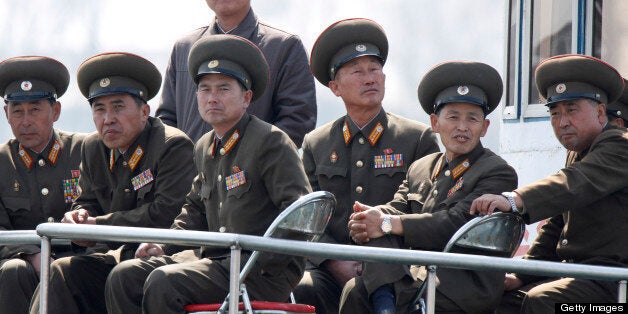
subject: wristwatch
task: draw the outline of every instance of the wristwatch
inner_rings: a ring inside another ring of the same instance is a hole
[[[390,234],[392,230],[392,227],[391,218],[389,215],[385,215],[382,222],[381,227],[382,232],[385,234]]]
[[[517,207],[514,199],[515,193],[513,192],[502,192],[501,195],[507,199],[511,206],[512,212],[515,213],[520,213]]]

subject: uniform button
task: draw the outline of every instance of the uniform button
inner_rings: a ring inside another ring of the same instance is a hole
[[[364,163],[360,160],[356,162],[356,166],[360,168],[363,167]]]
[[[224,233],[226,231],[226,227],[222,226],[219,228],[219,232]]]
[[[568,244],[568,240],[567,239],[563,239],[561,242],[562,247],[563,246],[566,246]]]
[[[43,167],[45,164],[45,160],[43,159],[39,159],[38,161],[38,165]]]
[[[219,183],[222,179],[222,176],[220,175],[218,175],[217,180]]]
[[[222,208],[222,202],[219,202],[219,208]]]
[[[355,189],[355,192],[359,194],[361,194],[363,191],[363,187],[359,186],[358,185]]]
[[[128,163],[125,161],[123,161],[122,164],[125,168],[126,167],[128,166]]]
[[[127,188],[123,191],[126,193],[129,193],[130,191],[131,190]]]
[[[438,191],[437,190],[433,190],[433,192],[432,192],[434,196],[437,196],[438,195]]]
[[[41,190],[41,194],[45,196],[49,194],[49,190],[46,188],[42,188]]]
[[[226,151],[224,148],[221,148],[219,152],[221,156],[222,155],[225,155]]]
[[[365,143],[365,139],[361,137],[358,139],[358,141],[360,144],[364,144]]]
[[[55,222],[55,221],[54,217],[48,217],[47,220],[47,222]]]
[[[444,174],[446,175],[444,176],[450,176],[451,173],[450,170],[446,170]]]

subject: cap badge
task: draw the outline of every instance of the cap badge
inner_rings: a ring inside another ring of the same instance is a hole
[[[366,46],[363,44],[359,44],[355,46],[355,50],[359,52],[363,52],[367,50]]]
[[[219,61],[217,60],[213,60],[208,63],[208,68],[214,68],[218,66],[219,65]]]
[[[32,83],[29,81],[23,81],[21,84],[21,89],[24,91],[30,91],[32,88]]]
[[[465,95],[469,92],[469,88],[466,86],[459,86],[457,89],[457,93],[460,95]]]
[[[556,92],[560,94],[564,93],[567,89],[566,85],[563,83],[561,83],[557,85],[555,91],[556,89]]]
[[[101,78],[99,85],[102,87],[106,87],[110,85],[110,83],[111,83],[109,78],[103,78],[102,80]]]

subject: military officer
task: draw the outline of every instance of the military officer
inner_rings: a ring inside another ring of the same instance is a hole
[[[390,200],[405,177],[409,164],[426,155],[440,151],[435,136],[427,125],[384,111],[383,102],[385,87],[385,76],[383,69],[388,53],[388,43],[383,28],[375,22],[367,19],[358,18],[338,21],[323,31],[312,48],[311,59],[311,71],[320,83],[326,86],[343,101],[347,114],[307,134],[303,146],[303,161],[308,178],[313,190],[323,190],[331,192],[336,196],[337,207],[321,242],[341,244],[351,244],[347,226],[354,202],[358,201],[365,204],[376,205]],[[319,313],[337,313],[342,288],[346,282],[360,272],[361,262],[311,258],[308,263],[308,269],[294,292],[297,302],[315,305]]]
[[[150,61],[133,54],[116,52],[99,54],[88,59],[80,65],[77,76],[79,88],[91,105],[93,119],[98,132],[86,137],[81,158],[81,171],[79,183],[81,193],[72,206],[72,210],[65,214],[62,222],[68,223],[167,228],[179,211],[194,176],[193,161],[193,143],[182,131],[162,124],[161,120],[149,116],[150,110],[147,102],[157,94],[161,81],[161,74]],[[114,244],[74,241],[80,245],[88,247],[88,254],[55,260],[51,266],[49,302],[48,313],[106,313],[104,298],[104,286],[108,273],[119,261],[132,257],[137,244]],[[39,313],[38,293],[31,306],[31,313]]]
[[[517,186],[517,176],[514,170],[500,157],[482,146],[480,139],[485,135],[490,121],[485,117],[497,107],[502,94],[502,81],[496,70],[483,63],[467,61],[453,61],[440,64],[428,71],[419,84],[418,95],[422,108],[430,115],[431,127],[439,135],[446,152],[426,156],[413,163],[393,199],[386,204],[372,207],[357,203],[348,224],[352,238],[358,243],[367,243],[374,246],[442,251],[450,238],[460,227],[473,218],[469,211],[472,200],[483,194]],[[409,304],[424,274],[424,267],[412,265],[366,263],[362,276],[351,280],[345,286],[342,294],[340,313],[384,313],[407,312]],[[504,273],[492,272],[480,272],[457,269],[439,269],[435,311],[475,313],[489,311],[496,306],[502,291]]]
[[[535,72],[537,86],[550,110],[551,122],[556,137],[568,151],[566,166],[555,174],[513,191],[507,190],[501,195],[488,194],[482,196],[473,202],[470,212],[486,214],[495,210],[520,212],[526,222],[531,223],[549,218],[524,258],[529,259],[628,267],[628,212],[625,207],[628,202],[628,134],[626,129],[608,123],[606,104],[617,101],[624,90],[624,81],[615,69],[599,59],[583,55],[560,55],[541,61]],[[523,313],[542,313],[554,311],[554,303],[577,302],[616,302],[618,294],[617,283],[573,278],[563,278],[545,282],[529,290],[523,300]],[[540,280],[537,276],[517,274],[506,278],[508,289],[513,290]]]
[[[0,63],[0,92],[5,102],[4,110],[15,138],[0,146],[0,172],[3,178],[0,182],[0,230],[32,230],[41,222],[60,220],[78,194],[78,185],[80,154],[84,134],[66,132],[54,128],[53,124],[60,117],[61,103],[57,100],[66,92],[69,82],[69,73],[66,67],[57,60],[41,56],[21,56],[8,59]],[[0,247],[0,301],[0,313],[26,313],[32,295],[39,281],[40,263],[40,249],[38,245],[13,245]],[[72,249],[69,245],[55,245],[52,252],[58,257],[72,254]]]
[[[189,72],[198,87],[197,97],[200,116],[214,128],[200,139],[195,148],[195,162],[198,172],[184,206],[171,228],[258,235],[262,235],[282,210],[311,190],[295,145],[286,133],[246,112],[248,105],[263,93],[268,81],[268,66],[261,52],[254,44],[243,38],[231,35],[216,35],[206,37],[196,42],[191,49],[189,59]],[[115,267],[107,282],[106,296],[109,313],[183,313],[185,304],[223,301],[228,292],[230,260],[228,248],[202,247],[199,258],[175,246],[146,243],[138,249],[136,257],[154,257],[127,261]],[[271,301],[285,301],[303,274],[304,258],[268,253],[261,256],[245,280],[251,299]]]
[[[623,92],[621,96],[618,100],[611,104],[607,105],[606,112],[609,123],[615,125],[624,127],[628,127],[628,88],[624,88]],[[624,86],[628,86],[628,80],[624,79]]]

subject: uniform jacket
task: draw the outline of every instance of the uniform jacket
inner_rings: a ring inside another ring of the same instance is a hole
[[[248,39],[260,48],[270,66],[270,79],[264,93],[248,107],[248,112],[267,122],[277,126],[286,132],[299,148],[304,135],[315,127],[317,114],[314,83],[303,44],[298,37],[273,27],[259,20],[252,10],[231,34]],[[181,129],[196,142],[201,136],[211,130],[211,126],[203,121],[197,111],[196,86],[189,76],[187,62],[190,49],[195,42],[203,37],[222,33],[215,21],[208,26],[200,28],[178,40],[174,46],[166,72],[160,104],[155,115],[161,118],[164,123]]]
[[[619,266],[628,266],[628,183],[628,133],[625,128],[607,126],[593,142],[590,148],[579,155],[570,151],[566,167],[542,180],[516,190],[521,196],[525,207],[522,212],[524,219],[529,223],[551,217],[542,229],[525,258],[543,260]],[[520,276],[525,282],[534,277]]]
[[[303,146],[303,163],[312,189],[332,192],[336,198],[336,208],[324,235],[320,241],[328,243],[351,244],[347,225],[355,201],[373,206],[390,201],[405,177],[408,168],[412,162],[426,155],[440,151],[435,136],[427,125],[386,112],[382,109],[378,115],[361,131],[349,117],[345,116],[318,128],[306,135]],[[382,126],[381,134],[373,146],[368,139],[371,132],[377,133],[376,126]],[[351,135],[346,144],[343,134],[345,122]],[[378,159],[387,158],[391,161],[384,165]]]
[[[97,216],[96,220],[97,224],[123,226],[166,228],[171,225],[175,217],[180,211],[194,176],[193,155],[193,145],[190,139],[180,130],[162,124],[159,119],[150,117],[145,128],[136,140],[123,155],[116,150],[111,150],[94,134],[86,138],[82,153],[82,159],[80,185],[82,192],[71,209],[85,208],[89,211],[90,216]],[[134,156],[138,154],[138,148],[143,154],[133,169]],[[112,165],[111,158],[112,152],[115,158]]]
[[[19,142],[15,139],[11,139],[7,143],[0,145],[0,172],[2,176],[0,183],[0,230],[34,230],[39,223],[50,221],[59,221],[70,208],[72,202],[78,195],[78,183],[81,148],[85,134],[64,132],[59,130],[54,130],[53,136],[49,144],[39,155],[28,149],[23,149],[33,162],[29,170],[19,153]],[[22,254],[34,254],[40,252],[39,245],[16,245],[14,246],[0,246],[0,259],[15,258]],[[59,150],[53,148],[55,143],[59,144]]]
[[[470,153],[459,157],[447,164],[443,153],[432,154],[418,160],[410,166],[406,178],[396,193],[393,200],[378,208],[387,214],[400,215],[405,235],[399,239],[402,247],[421,250],[442,251],[453,234],[474,216],[468,215],[472,200],[486,193],[496,194],[514,189],[517,185],[517,176],[515,170],[500,157],[479,144]],[[438,290],[452,300],[465,312],[478,312],[485,311],[496,306],[503,292],[503,272],[481,272],[466,270],[439,268],[437,275],[439,282]],[[366,285],[374,289],[384,284],[393,282],[389,278],[397,279],[401,271],[411,276],[408,267],[400,265],[391,265],[389,270],[362,274]]]
[[[200,139],[195,148],[195,160],[198,174],[187,197],[181,213],[172,225],[172,229],[180,229],[236,233],[261,236],[280,213],[301,196],[311,192],[296,147],[284,132],[254,116],[245,113],[239,122],[223,136],[221,143],[214,144],[215,134],[212,130]],[[299,257],[288,257],[276,254],[262,254],[257,262],[266,272],[275,273],[282,271],[284,267],[294,270],[294,276],[302,276],[304,260]],[[204,247],[201,253],[203,257],[219,258],[229,256],[229,250],[224,248]],[[181,248],[166,245],[165,250],[167,254],[172,254]]]

